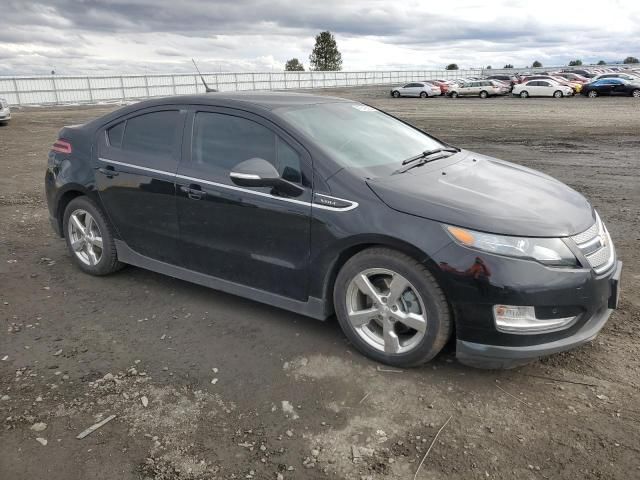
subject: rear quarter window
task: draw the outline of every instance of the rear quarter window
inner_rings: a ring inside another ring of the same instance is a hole
[[[118,148],[121,148],[125,129],[125,120],[111,127],[107,131],[107,135],[108,141],[110,146]]]
[[[127,151],[136,152],[151,155],[158,155],[168,157],[172,155],[176,135],[176,131],[179,121],[179,113],[176,109],[169,111],[161,111],[149,113],[130,118],[126,121],[126,125],[122,142],[122,148]]]

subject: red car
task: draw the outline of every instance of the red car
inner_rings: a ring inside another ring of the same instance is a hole
[[[444,81],[440,80],[426,80],[422,81],[425,83],[429,83],[438,86],[441,90],[441,95],[445,95],[447,92],[449,88],[449,84]]]

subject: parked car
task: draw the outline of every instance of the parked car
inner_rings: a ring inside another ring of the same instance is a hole
[[[573,93],[580,93],[583,84],[578,82],[569,81],[563,77],[550,75],[533,75],[523,79],[523,82],[526,82],[530,80],[550,80],[561,85],[567,86],[572,88]]]
[[[488,80],[498,80],[507,83],[513,87],[515,84],[519,83],[517,77],[513,75],[508,75],[504,74],[506,75],[492,75],[487,77]]]
[[[5,125],[10,121],[11,117],[11,112],[10,107],[8,103],[4,98],[0,98],[0,123],[1,125]]]
[[[444,81],[438,80],[425,80],[424,83],[428,83],[436,86],[440,88],[440,95],[445,95],[447,92],[449,88],[449,83]]]
[[[587,78],[593,78],[596,74],[588,70],[580,69],[567,69],[563,71],[566,73],[575,73]]]
[[[481,98],[487,98],[491,96],[502,95],[509,93],[509,88],[503,84],[500,84],[495,81],[489,80],[480,80],[478,81],[472,81],[464,83],[452,85],[449,89],[448,95],[453,98],[460,96],[478,96]]]
[[[582,84],[587,83],[591,81],[591,79],[582,76],[578,74],[571,73],[565,72],[560,72],[555,75],[570,81],[580,83]]]
[[[582,92],[582,94],[592,98],[603,95],[630,96],[640,98],[640,81],[630,82],[624,79],[618,78],[605,78],[584,85]]]
[[[632,82],[636,82],[640,81],[640,76],[634,74],[622,73],[607,73],[598,75],[591,80],[595,81],[607,78],[620,78]]]
[[[515,86],[512,92],[513,95],[517,95],[523,98],[535,96],[546,96],[560,98],[573,95],[573,90],[571,87],[557,83],[552,80],[529,80]]]
[[[437,96],[441,95],[441,88],[431,83],[419,82],[413,82],[401,86],[393,87],[390,92],[393,97],[398,98],[403,96],[408,97],[420,97],[424,98]]]
[[[63,128],[49,153],[44,185],[53,230],[64,238],[72,260],[80,270],[92,275],[106,275],[130,264],[320,319],[335,315],[353,346],[377,361],[404,367],[418,365],[432,359],[455,334],[457,356],[463,363],[494,368],[517,365],[538,357],[572,348],[593,339],[617,305],[621,266],[604,224],[589,202],[578,192],[541,172],[451,146],[385,113],[361,103],[331,97],[277,92],[237,92],[158,98],[129,105],[87,123]]]

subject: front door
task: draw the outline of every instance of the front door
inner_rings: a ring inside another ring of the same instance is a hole
[[[186,267],[221,279],[305,301],[307,295],[311,207],[311,160],[306,150],[283,131],[262,117],[232,109],[203,108],[189,113],[185,130],[183,157],[177,176],[177,205],[183,261]],[[239,187],[230,180],[229,173],[239,162],[258,157],[271,162],[283,177],[302,186],[304,190],[302,194],[293,198],[270,188],[258,187]]]
[[[96,188],[110,220],[122,240],[137,253],[172,264],[178,261],[177,249],[178,231],[175,192],[175,178],[181,146],[183,128],[186,111],[180,111],[176,106],[149,109],[143,113],[137,112],[132,116],[114,121],[98,131],[97,146],[94,161]]]

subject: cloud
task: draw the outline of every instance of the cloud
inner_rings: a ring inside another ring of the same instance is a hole
[[[2,10],[3,26],[0,30],[0,75],[48,73],[53,67],[60,74],[160,72],[192,72],[191,58],[196,57],[203,70],[216,71],[281,69],[288,58],[297,57],[306,64],[317,33],[328,28],[335,34],[343,57],[343,67],[350,70],[403,68],[428,69],[440,68],[453,61],[466,68],[490,64],[495,67],[508,63],[524,66],[537,59],[546,64],[566,64],[570,58],[581,58],[585,61],[620,60],[629,55],[640,56],[640,4],[631,0],[614,0],[604,9],[594,0],[582,0],[580,8],[558,15],[558,1],[538,0],[535,4],[521,0],[493,0],[490,7],[478,0],[457,0],[454,9],[442,2],[367,0],[325,0],[321,2],[304,2],[289,0],[217,0],[213,2],[193,0],[5,0]]]

